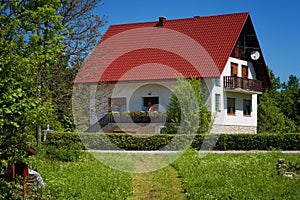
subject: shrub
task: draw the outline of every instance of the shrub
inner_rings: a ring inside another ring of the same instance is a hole
[[[119,149],[128,150],[158,150],[163,148],[166,150],[177,150],[181,144],[187,142],[191,139],[191,135],[182,134],[178,135],[164,134],[154,134],[150,135],[142,134],[126,134],[120,133],[114,134],[86,133],[82,134],[72,133],[50,133],[46,144],[64,149],[71,149],[72,145],[78,145],[76,148],[111,150]],[[286,150],[300,150],[300,134],[220,134],[218,140],[214,146],[214,150],[271,150],[275,149]],[[194,138],[191,146],[199,151],[201,147],[204,139],[206,135],[200,134],[192,135]],[[172,141],[172,147],[164,148]],[[207,141],[210,142],[209,138]]]
[[[46,156],[51,159],[69,162],[73,161],[77,161],[81,160],[84,156],[84,151],[83,153],[81,145],[77,144],[73,144],[69,146],[64,146],[57,148],[56,146],[50,145],[46,146],[45,148]]]

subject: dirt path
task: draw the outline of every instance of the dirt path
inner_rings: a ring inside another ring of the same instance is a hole
[[[167,167],[153,172],[143,173],[137,173],[132,175],[132,181],[133,193],[129,200],[139,200],[158,199],[173,200],[171,199],[178,200],[185,200],[187,199],[182,188],[182,180],[179,176],[177,171],[173,167],[169,166]]]

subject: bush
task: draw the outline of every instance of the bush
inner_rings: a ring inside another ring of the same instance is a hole
[[[83,153],[81,145],[77,144],[72,144],[71,146],[65,147],[67,146],[60,147],[58,148],[52,145],[49,145],[45,147],[45,152],[47,157],[51,159],[69,162],[82,160],[81,159],[84,157],[84,151]]]
[[[47,134],[47,138],[46,145],[51,145],[57,147],[66,147],[70,146],[74,144],[81,144],[81,140],[79,136],[80,135],[76,133],[66,132],[52,132]]]
[[[178,150],[181,144],[191,140],[191,135],[184,135],[186,134],[177,135],[163,134],[142,135],[136,134],[126,134],[120,133],[114,134],[86,133],[82,134],[72,133],[50,133],[47,139],[48,140],[46,144],[51,146],[62,148],[62,150],[71,149],[72,145],[77,145],[76,148],[85,149],[115,150],[119,148],[125,150],[158,150],[164,148],[164,150]],[[214,150],[270,150],[274,149],[287,150],[300,150],[300,134],[220,134],[217,142],[214,147]],[[199,151],[201,147],[204,139],[206,135],[198,135],[192,135],[194,138],[191,146]],[[164,147],[172,141],[172,147]],[[207,141],[210,142],[209,138]]]
[[[79,135],[75,133],[49,133],[47,136],[47,140],[43,149],[40,150],[43,151],[39,153],[43,154],[43,152],[47,158],[63,161],[77,161],[82,159],[85,153],[81,151],[85,148],[84,147],[81,142]]]

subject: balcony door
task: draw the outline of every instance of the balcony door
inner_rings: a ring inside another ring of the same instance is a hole
[[[149,111],[149,108],[152,107],[150,111],[158,111],[159,97],[143,97],[143,110],[145,111]]]
[[[238,75],[238,64],[234,63],[231,63],[231,76],[233,77],[237,77]]]
[[[242,78],[248,78],[248,66],[244,66],[243,64],[242,69]]]

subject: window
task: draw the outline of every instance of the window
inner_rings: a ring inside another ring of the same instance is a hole
[[[221,78],[216,78],[215,81],[215,85],[220,87],[221,86],[220,79]]]
[[[151,111],[149,110],[150,108],[149,106],[153,107],[150,109],[153,111],[158,111],[159,97],[143,97],[143,111]]]
[[[115,98],[109,98],[108,101],[108,110],[110,111],[125,112],[126,110],[126,98],[124,97],[117,97]]]
[[[234,63],[231,63],[231,76],[237,77],[238,75],[238,64]]]
[[[215,94],[215,111],[219,112],[220,110],[220,94]]]
[[[242,77],[244,78],[248,78],[248,66],[244,66],[243,64],[242,69]]]
[[[235,105],[235,98],[227,98],[227,114],[234,115],[236,110]]]
[[[251,114],[251,100],[245,100],[244,98],[243,103],[243,114],[246,116],[250,116]]]

